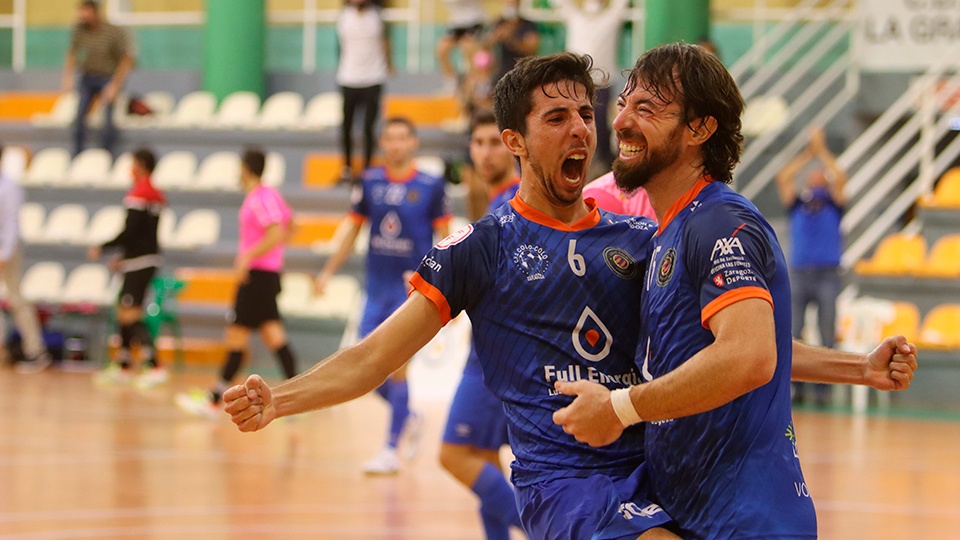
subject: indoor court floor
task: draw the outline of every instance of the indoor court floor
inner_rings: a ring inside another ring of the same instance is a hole
[[[168,539],[287,538],[332,539],[483,539],[473,497],[441,469],[435,460],[447,405],[441,400],[415,402],[414,406],[425,413],[424,435],[418,453],[396,477],[365,477],[359,468],[383,443],[387,409],[372,395],[330,410],[279,421],[260,433],[240,434],[225,415],[217,422],[188,417],[173,405],[174,392],[211,383],[211,372],[175,374],[168,385],[145,393],[129,387],[99,388],[92,384],[90,374],[50,370],[36,375],[18,375],[5,366],[0,371],[0,539],[121,538]],[[797,411],[794,419],[808,488],[818,507],[820,539],[960,539],[960,422]]]

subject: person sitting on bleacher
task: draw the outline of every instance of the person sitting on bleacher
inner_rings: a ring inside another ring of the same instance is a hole
[[[149,149],[140,149],[133,153],[133,185],[122,201],[127,211],[124,229],[113,239],[101,246],[91,246],[88,251],[88,259],[99,260],[102,250],[116,250],[120,253],[109,261],[110,270],[119,270],[123,275],[123,284],[119,294],[116,317],[120,332],[121,342],[116,361],[94,376],[97,384],[110,384],[126,382],[132,378],[131,355],[130,350],[132,345],[138,345],[143,359],[143,371],[137,378],[135,383],[138,388],[149,388],[167,382],[168,376],[167,371],[158,365],[152,337],[145,323],[142,308],[147,289],[162,261],[159,250],[158,233],[159,217],[166,203],[165,195],[152,184],[151,175],[156,163],[155,155]]]

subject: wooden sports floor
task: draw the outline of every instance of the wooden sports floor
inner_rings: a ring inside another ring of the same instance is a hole
[[[90,374],[53,371],[21,376],[4,367],[0,371],[0,539],[121,538],[177,539],[276,538],[342,539],[482,539],[474,498],[444,473],[434,459],[446,411],[444,403],[416,403],[426,413],[425,434],[418,453],[400,474],[390,477],[363,477],[359,465],[376,452],[383,439],[387,409],[370,395],[348,405],[279,422],[258,434],[239,434],[225,415],[217,423],[188,417],[172,405],[174,392],[211,382],[211,373],[177,374],[167,386],[144,393],[130,387],[98,388],[92,384]],[[818,509],[821,539],[960,539],[960,426],[958,422],[797,411],[795,420],[806,478]]]

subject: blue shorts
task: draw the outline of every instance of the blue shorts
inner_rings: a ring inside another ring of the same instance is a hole
[[[364,309],[363,315],[358,329],[359,337],[362,338],[369,334],[383,322],[406,301],[406,295],[392,295],[391,297],[383,298],[376,298],[368,297]]]
[[[449,444],[464,445],[490,450],[496,450],[508,443],[507,432],[507,420],[501,401],[484,385],[481,369],[472,348],[460,382],[452,401],[442,441]]]
[[[635,540],[640,534],[657,527],[663,527],[676,532],[674,521],[658,505],[651,503],[647,495],[649,482],[645,474],[645,465],[641,465],[628,477],[614,478],[604,475],[596,475],[583,478],[560,478],[546,481],[526,487],[517,488],[517,501],[524,529],[529,538],[561,538],[575,540]]]

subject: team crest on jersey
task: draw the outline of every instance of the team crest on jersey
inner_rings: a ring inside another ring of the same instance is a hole
[[[634,279],[639,275],[640,269],[638,263],[630,254],[621,248],[613,247],[607,247],[603,253],[604,259],[608,267],[614,274],[623,279],[628,280]]]
[[[443,250],[458,244],[465,240],[473,232],[474,228],[472,224],[469,224],[452,233],[440,241],[435,247],[438,249]]]
[[[572,339],[575,350],[584,358],[589,361],[598,362],[607,357],[613,344],[613,336],[609,330],[590,307],[586,306],[580,316],[572,333]]]
[[[380,223],[379,232],[382,237],[390,239],[394,239],[398,237],[402,229],[402,225],[399,217],[395,212],[391,211],[386,214]]]
[[[513,260],[520,270],[526,277],[527,281],[531,281],[544,279],[545,273],[549,266],[549,256],[545,252],[542,247],[528,244],[524,244],[517,248],[513,256]]]
[[[713,281],[716,286],[721,288],[725,286],[725,280],[723,276],[723,274],[718,274],[713,277]]]
[[[677,253],[676,249],[671,247],[666,252],[658,267],[656,276],[657,280],[657,285],[660,287],[665,287],[672,277],[675,269]]]

